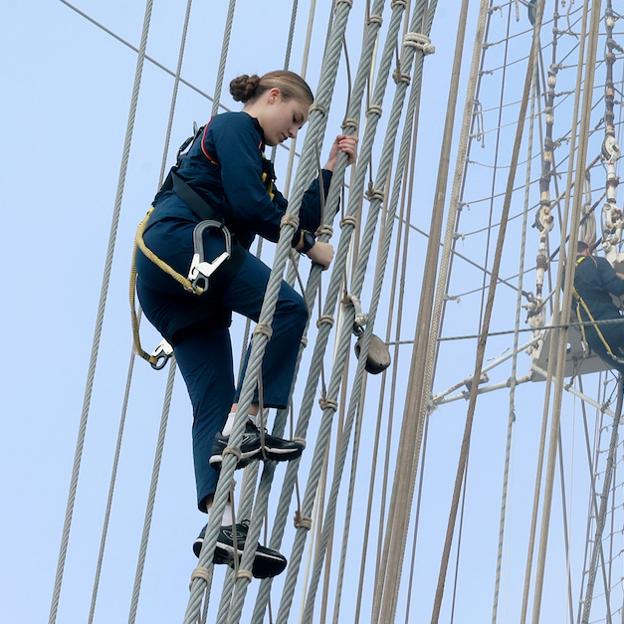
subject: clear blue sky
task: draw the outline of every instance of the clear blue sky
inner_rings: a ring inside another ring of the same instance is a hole
[[[0,475],[4,504],[0,520],[1,577],[0,618],[7,622],[42,622],[47,620],[84,386],[137,55],[59,2],[35,3],[0,0],[0,49],[3,89],[1,104],[3,205],[0,250],[6,285],[0,316],[3,333],[3,430],[0,436]],[[112,458],[131,345],[127,285],[133,230],[148,206],[156,187],[173,80],[146,62],[123,205],[109,297],[58,621],[71,624],[86,621]],[[175,389],[138,618],[139,623],[180,621],[186,604],[188,578],[195,561],[189,547],[204,520],[195,508],[190,439],[190,405],[180,379]],[[96,617],[99,622],[126,621],[166,377],[139,361],[136,365],[123,452]],[[503,391],[479,399],[470,470],[455,623],[489,621],[495,565],[499,501],[508,401]],[[466,408],[460,401],[438,410],[431,419],[430,459],[426,475],[411,622],[428,621]],[[543,385],[519,387],[504,569],[499,622],[515,622],[521,593]],[[414,223],[427,229],[435,182],[459,3],[440,2],[431,37],[438,51],[426,60],[414,201]],[[241,73],[262,72],[282,66],[291,4],[285,0],[239,1],[225,81]],[[183,76],[212,94],[227,4],[194,2]],[[567,478],[572,480],[570,495],[574,579],[578,583],[583,552],[587,475],[578,406],[567,400],[563,423]],[[560,505],[557,485],[542,622],[566,622],[565,584]],[[167,67],[175,68],[185,2],[156,1],[147,52]],[[76,6],[138,46],[144,10],[143,2],[79,0]],[[210,102],[181,86],[169,158],[195,122],[209,117]],[[473,341],[444,347],[436,391],[462,379],[472,371]],[[425,239],[412,234],[403,339],[413,337]],[[370,379],[356,500],[365,501],[379,381]],[[479,295],[470,295],[450,307],[445,334],[473,333],[477,328]],[[329,4],[321,2],[310,59],[309,82],[316,86]],[[510,329],[513,324],[514,294],[501,287],[493,329]],[[357,63],[364,3],[355,3],[348,36],[353,72]],[[346,73],[341,65],[330,124],[337,133],[346,102]],[[480,273],[459,263],[450,292],[461,292],[480,285]],[[395,430],[401,419],[410,353],[404,347],[399,361],[399,391],[394,416]],[[309,2],[302,1],[291,67],[300,68]],[[358,574],[363,508],[359,506],[349,553],[354,579]],[[515,273],[520,219],[511,228],[503,275]],[[473,176],[467,198],[487,196],[491,173],[484,167]],[[482,263],[485,237],[473,237],[459,244],[462,252]],[[466,231],[487,224],[487,209],[476,205],[465,212]],[[350,622],[356,582],[345,591],[341,621]],[[371,551],[362,623],[369,614],[374,550]],[[510,336],[492,341],[487,354],[494,357],[511,344]],[[525,65],[521,62],[509,77],[517,98]],[[489,134],[486,148],[474,160],[490,161],[493,139]],[[145,345],[155,344],[159,338],[146,326],[142,332]],[[240,323],[234,326],[235,358],[241,350]],[[473,4],[467,39],[472,42],[477,2]],[[527,263],[533,262],[536,236],[531,230]],[[449,621],[450,579],[442,621]],[[508,109],[502,123],[513,122],[518,106]],[[497,33],[505,26],[502,13],[492,20]],[[487,94],[490,106],[497,101],[497,82]],[[385,332],[386,312],[377,320],[377,334]],[[486,128],[495,127],[495,114],[485,112]],[[525,375],[530,361],[523,355],[518,368]],[[526,37],[511,50],[521,58]],[[285,151],[276,160],[283,179]],[[519,193],[511,212],[521,211],[522,197]],[[497,190],[506,182],[506,170],[501,170]],[[490,67],[500,60],[498,49],[490,59]],[[587,379],[590,394],[595,394],[595,380]],[[529,27],[523,14],[517,30]],[[508,368],[492,379],[506,380]],[[463,82],[457,111],[463,107]],[[213,591],[213,609],[221,592]],[[340,512],[336,535],[343,530]],[[235,107],[228,94],[223,103]],[[399,612],[406,602],[403,588]],[[256,585],[248,593],[251,605]],[[305,484],[305,462],[300,483]]]

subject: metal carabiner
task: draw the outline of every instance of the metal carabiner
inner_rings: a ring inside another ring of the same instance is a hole
[[[208,289],[208,279],[217,269],[222,264],[231,257],[231,235],[228,229],[222,222],[215,220],[203,220],[195,228],[193,232],[193,240],[194,252],[188,276],[193,288],[197,289],[201,288],[204,292]],[[224,237],[225,247],[225,251],[210,262],[204,261],[204,252],[203,237],[204,231],[209,228],[215,228],[220,230]]]
[[[151,353],[150,364],[154,370],[159,370],[163,369],[173,354],[173,348],[164,338]]]

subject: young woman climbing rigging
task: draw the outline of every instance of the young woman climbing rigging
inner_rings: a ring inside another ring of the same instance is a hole
[[[154,208],[142,232],[145,253],[136,251],[137,293],[145,316],[172,346],[193,406],[193,451],[199,510],[210,511],[223,456],[232,428],[249,349],[237,389],[234,383],[232,352],[229,331],[232,311],[258,321],[271,270],[248,250],[256,234],[276,243],[288,202],[274,186],[275,175],[271,161],[264,157],[264,149],[294,137],[306,121],[314,96],[303,78],[289,71],[272,71],[261,77],[242,75],[229,84],[233,98],[244,103],[243,111],[217,115],[196,133],[187,152],[179,158],[153,202]],[[288,407],[297,353],[308,315],[304,300],[287,283],[282,283],[262,367],[263,407],[282,409]],[[356,138],[339,135],[333,143],[325,168],[304,194],[299,214],[299,227],[292,238],[292,247],[327,270],[334,256],[331,244],[316,241],[314,233],[321,224],[321,192],[326,195],[337,156],[343,151],[352,163],[356,154]],[[261,433],[252,418],[259,412],[257,390],[240,448],[239,468],[255,460],[286,461],[299,457],[304,449],[300,443]],[[235,557],[231,500],[224,513],[214,561],[232,564]],[[278,552],[259,545],[252,571],[256,577],[275,576],[286,567],[286,559]],[[187,291],[171,275],[170,269],[206,287],[203,295]],[[244,521],[236,526],[236,544],[241,555],[248,525]],[[217,258],[225,261],[206,272],[206,261]],[[203,539],[203,530],[193,546],[198,555]]]

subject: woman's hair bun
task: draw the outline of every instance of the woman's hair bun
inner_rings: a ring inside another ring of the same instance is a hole
[[[244,74],[233,79],[230,83],[230,92],[234,100],[245,103],[255,96],[260,82],[260,77],[256,74],[251,75]]]

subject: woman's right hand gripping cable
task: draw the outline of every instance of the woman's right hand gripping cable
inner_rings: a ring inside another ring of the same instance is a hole
[[[317,241],[306,254],[314,263],[319,264],[322,268],[322,270],[327,270],[331,264],[334,254],[334,249],[332,244],[324,242]]]

